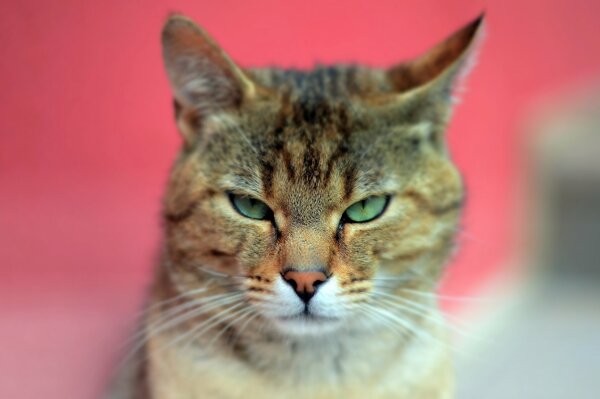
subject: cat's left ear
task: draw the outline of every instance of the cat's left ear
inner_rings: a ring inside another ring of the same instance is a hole
[[[405,97],[415,97],[428,100],[428,102],[435,102],[450,105],[453,94],[474,65],[478,49],[483,37],[484,16],[483,14],[460,29],[424,54],[413,60],[394,66],[387,71],[387,76],[395,91]]]

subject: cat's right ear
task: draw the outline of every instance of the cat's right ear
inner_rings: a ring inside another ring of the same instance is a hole
[[[189,144],[195,140],[195,134],[202,119],[210,114],[234,109],[241,106],[243,102],[253,97],[256,89],[253,83],[217,44],[197,25],[191,20],[180,15],[172,15],[167,21],[162,32],[162,52],[166,69],[175,99],[175,106],[178,125],[185,142]]]

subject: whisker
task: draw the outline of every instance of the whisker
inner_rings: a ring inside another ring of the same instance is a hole
[[[235,318],[225,325],[211,340],[206,347],[211,348],[214,343],[231,327],[235,324],[241,322],[246,319],[247,320],[240,329],[241,329],[248,324],[248,322],[255,318],[258,314],[255,309],[248,308],[237,318]]]
[[[382,315],[378,312],[370,307],[360,307],[360,311],[372,319],[376,319],[383,323],[383,326],[392,330],[400,335],[404,335],[411,332],[404,329],[398,329],[398,326],[394,323],[392,323],[389,319]]]
[[[147,315],[151,311],[170,304],[186,297],[196,295],[207,291],[216,287],[203,286],[203,287],[189,291],[185,291],[173,297],[171,297],[162,301],[156,302],[146,307],[137,313],[136,318],[142,318]]]
[[[166,320],[160,319],[165,321],[154,325],[147,325],[139,331],[134,338],[138,341],[124,358],[123,362],[128,360],[138,351],[143,347],[148,340],[158,334],[173,328],[189,320],[217,307],[225,305],[232,302],[240,300],[244,293],[233,293],[226,297],[219,298],[213,302],[209,303],[204,307],[202,303],[190,302],[192,308],[185,311],[184,313]],[[152,327],[152,331],[148,329]]]
[[[409,292],[413,294],[425,297],[434,298],[450,301],[469,302],[482,302],[489,301],[491,300],[482,297],[462,296],[447,295],[441,294],[434,292],[421,291],[413,289],[407,288],[398,288],[401,290]]]
[[[410,322],[410,319],[405,319],[399,316],[402,313],[393,313],[370,304],[364,304],[367,305],[363,309],[369,309],[371,313],[375,313],[379,315],[379,319],[384,318],[390,322],[385,324],[390,328],[390,324],[395,324],[399,327],[406,333],[410,333],[422,342],[425,343],[431,342],[449,349],[454,353],[463,354],[448,342],[443,341],[426,330]],[[398,330],[394,328],[395,332],[399,332]]]
[[[229,274],[209,269],[201,265],[196,264],[192,264],[193,267],[214,277],[227,278],[237,278],[244,279],[248,277],[243,275]]]
[[[248,324],[255,319],[261,315],[260,312],[259,312],[255,310],[253,316],[252,316],[248,319],[238,328],[233,341],[232,340],[231,346],[234,347],[237,343],[240,337],[240,336],[243,332]],[[264,326],[264,321],[262,325],[260,326]]]
[[[430,334],[420,330],[415,326],[408,321],[402,318],[395,314],[383,309],[378,308],[372,305],[366,305],[373,310],[380,314],[381,316],[386,317],[392,321],[394,321],[403,328],[407,331],[411,333],[419,339],[423,341],[423,335],[427,335],[433,338]]]
[[[440,314],[420,304],[401,298],[397,302],[387,299],[382,299],[385,303],[394,307],[412,314],[426,318],[459,334],[474,339],[480,340],[481,338],[474,335],[462,328],[451,323]]]
[[[242,306],[246,305],[243,301],[239,300],[227,308],[220,312],[215,314],[184,333],[168,344],[164,349],[174,346],[183,341],[188,341],[184,344],[184,348],[187,348],[195,339],[199,338],[202,334],[222,321],[228,320],[246,309],[239,309],[237,312],[229,313]]]
[[[198,306],[200,306],[210,301],[214,301],[221,298],[226,298],[232,295],[232,293],[226,293],[222,294],[218,294],[199,298],[185,302],[170,309],[160,314],[156,319],[146,323],[143,330],[137,333],[132,336],[127,342],[137,339],[139,335],[143,335],[148,328],[152,328],[158,326],[164,321],[182,311]],[[149,314],[151,309],[148,309],[147,311],[146,318]],[[175,298],[181,299],[179,295]],[[188,293],[191,295],[191,291]]]
[[[238,300],[243,296],[243,293],[227,293],[229,294],[216,295],[208,300],[200,300],[188,303],[188,307],[192,308],[191,311],[172,319],[166,324],[175,325],[183,317],[188,316],[195,317],[205,312]],[[149,327],[158,327],[152,324],[160,324],[158,323],[151,323],[146,326]],[[168,327],[164,323],[162,327]]]
[[[410,276],[401,275],[399,276],[380,276],[372,277],[371,280],[374,281],[411,281],[413,278]]]
[[[147,333],[147,329],[160,325],[164,321],[180,312],[193,307],[201,305],[209,299],[216,299],[225,295],[221,294],[219,295],[214,295],[200,299],[190,300],[176,306],[160,314],[156,319],[149,323],[147,320],[153,310],[159,309],[161,305],[164,305],[168,303],[172,303],[174,299],[180,300],[182,299],[182,295],[179,295],[174,298],[156,303],[146,309],[141,316],[142,321],[140,325],[144,326],[131,335],[122,345],[125,348],[133,344]],[[188,294],[186,292],[183,296],[184,297]]]

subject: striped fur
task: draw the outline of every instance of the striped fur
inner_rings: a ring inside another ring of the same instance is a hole
[[[351,65],[318,66],[311,70],[240,69],[197,25],[181,16],[170,17],[163,32],[164,57],[175,98],[177,123],[185,143],[171,173],[164,201],[165,244],[142,330],[144,339],[136,378],[129,393],[114,397],[173,398],[401,398],[452,398],[452,375],[442,327],[433,297],[416,295],[415,291],[432,292],[450,252],[463,201],[462,178],[448,157],[443,134],[451,112],[452,91],[470,61],[480,32],[481,18],[473,22],[418,59],[385,70]],[[323,269],[329,277],[311,301],[310,310],[319,316],[315,320],[295,317],[298,299],[280,277],[284,269],[302,270]],[[372,195],[389,195],[390,201],[382,216],[368,223],[341,223],[345,208]],[[273,220],[251,220],[238,214],[229,201],[230,194],[250,195],[266,203],[273,211]],[[194,303],[204,303],[196,313],[183,311],[178,322],[169,327],[177,309],[193,308]],[[413,312],[399,312],[389,298],[410,302]],[[223,300],[211,308],[209,298],[234,298],[229,305]]]

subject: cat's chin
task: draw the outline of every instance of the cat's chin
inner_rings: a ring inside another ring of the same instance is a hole
[[[341,327],[343,321],[339,318],[336,318],[320,316],[312,314],[303,314],[293,316],[279,317],[274,320],[274,324],[280,332],[287,335],[300,336],[307,336],[318,335],[335,332]]]

